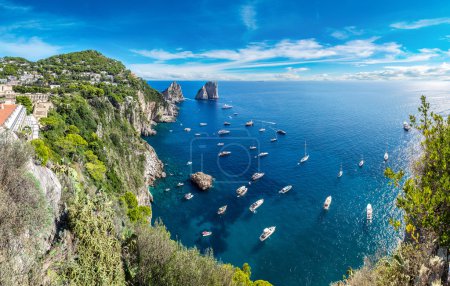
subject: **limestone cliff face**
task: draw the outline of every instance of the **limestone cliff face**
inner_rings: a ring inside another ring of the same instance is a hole
[[[144,177],[145,183],[139,191],[137,198],[140,205],[149,205],[152,199],[149,194],[148,187],[149,186],[153,185],[156,179],[165,177],[166,175],[164,171],[164,165],[157,155],[154,149],[150,145],[146,144],[146,150],[144,154],[145,158],[144,171]]]
[[[184,98],[181,87],[178,83],[174,81],[174,82],[171,83],[168,88],[163,91],[162,94],[165,100],[174,103],[178,103],[184,101]]]
[[[218,91],[218,83],[209,81],[199,90],[195,98],[197,100],[215,100],[219,98]]]

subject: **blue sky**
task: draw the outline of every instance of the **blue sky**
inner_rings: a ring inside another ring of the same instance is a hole
[[[192,80],[205,79],[228,80],[356,80],[417,79],[450,80],[450,1],[416,0],[402,1],[304,0],[204,1],[135,1],[83,1],[9,1],[0,0],[0,56],[20,56],[33,60],[44,58],[55,54],[88,49],[96,49],[108,56],[122,61],[137,74],[147,79],[176,79]]]

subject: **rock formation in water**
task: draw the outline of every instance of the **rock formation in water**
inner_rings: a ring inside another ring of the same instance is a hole
[[[184,98],[181,87],[178,83],[174,81],[174,82],[171,83],[169,87],[162,92],[162,94],[165,100],[168,101],[175,103],[180,103],[178,102],[184,101]]]
[[[215,100],[219,98],[218,91],[218,84],[219,83],[215,82],[208,81],[197,93],[196,97],[194,98],[197,100]]]
[[[213,177],[202,172],[197,172],[193,174],[192,174],[190,178],[192,182],[196,185],[203,191],[205,191],[212,187],[213,183]]]

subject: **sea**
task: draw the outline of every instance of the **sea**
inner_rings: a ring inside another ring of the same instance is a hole
[[[402,212],[395,206],[395,200],[401,191],[390,184],[383,174],[386,167],[409,172],[412,160],[420,154],[420,134],[415,130],[403,131],[403,121],[409,121],[409,114],[417,114],[421,94],[426,95],[436,112],[448,114],[450,109],[450,83],[439,82],[218,82],[219,97],[218,101],[195,101],[194,97],[204,81],[180,81],[186,100],[180,104],[179,115],[175,123],[163,123],[156,126],[157,135],[143,138],[153,147],[165,165],[166,178],[158,180],[150,190],[154,197],[153,220],[162,220],[174,239],[189,247],[196,247],[202,252],[211,249],[218,260],[238,266],[246,262],[251,266],[253,280],[261,279],[270,281],[273,285],[327,285],[342,278],[350,267],[354,269],[362,266],[365,259],[371,259],[391,252],[403,236],[403,230],[395,231],[389,223],[390,219],[402,219]],[[214,176],[214,187],[207,191],[201,191],[189,182],[190,173],[201,171]],[[276,231],[264,243],[259,240],[263,228],[276,225]],[[149,81],[150,85],[160,91],[169,86],[169,81]],[[258,199],[264,199],[264,203],[253,214],[248,207]],[[235,190],[245,184],[249,189],[245,196],[238,198]],[[374,209],[372,222],[366,220],[366,206],[370,203]],[[327,196],[333,196],[329,210],[325,211],[322,206]],[[251,183],[251,175],[259,171],[266,174],[260,179]],[[218,208],[224,205],[228,206],[225,215],[217,215]],[[305,155],[305,143],[309,160],[301,165],[298,161]],[[278,191],[288,184],[293,188],[283,195]],[[217,157],[220,151],[231,151],[228,157]],[[219,129],[230,130],[228,135],[218,136]],[[185,201],[184,195],[190,192],[195,197]],[[201,237],[204,230],[213,232],[209,237]],[[382,159],[385,151],[390,155],[387,163]],[[269,152],[266,157],[257,157],[258,152]],[[251,128],[243,125],[251,120],[255,123]],[[232,109],[221,109],[224,104],[232,105]],[[285,136],[275,133],[280,129],[286,131]],[[365,162],[362,168],[357,166],[362,158]],[[343,177],[337,176],[342,165]],[[183,187],[176,187],[179,182],[185,183]],[[250,150],[249,146],[256,146],[257,150]],[[224,126],[225,120],[232,125]]]

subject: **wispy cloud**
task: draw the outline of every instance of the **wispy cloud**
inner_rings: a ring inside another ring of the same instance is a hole
[[[415,21],[407,22],[406,21],[394,23],[390,25],[390,27],[398,29],[419,29],[425,27],[438,25],[445,24],[450,24],[450,18],[446,17],[445,18],[441,18],[423,19]]]
[[[0,56],[17,56],[26,58],[32,60],[36,60],[44,58],[49,56],[54,55],[60,52],[61,47],[44,42],[41,38],[35,37],[27,38],[7,39],[0,39]]]
[[[331,33],[331,36],[335,38],[340,40],[344,40],[352,36],[358,36],[363,34],[364,32],[363,30],[359,29],[358,29],[354,26],[347,26],[340,30],[336,30]]]
[[[32,9],[32,7],[28,6],[24,6],[15,4],[8,1],[5,1],[1,0],[0,3],[0,9],[3,9],[13,11],[23,12],[28,11]]]
[[[444,63],[441,64],[429,65],[396,66],[386,66],[380,70],[365,72],[359,72],[350,74],[346,74],[341,77],[341,79],[360,80],[450,80],[450,64]]]
[[[241,6],[240,11],[241,20],[248,30],[255,30],[257,29],[256,14],[255,6],[250,4],[245,5]]]

